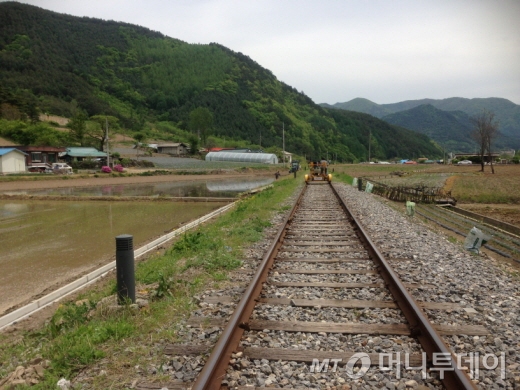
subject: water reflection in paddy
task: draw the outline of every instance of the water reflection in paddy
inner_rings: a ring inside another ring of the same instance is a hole
[[[239,180],[235,179],[212,181],[182,182],[169,182],[138,184],[121,184],[86,187],[76,187],[23,191],[23,193],[34,195],[77,196],[84,196],[88,197],[101,196],[133,196],[176,197],[235,197],[238,193],[247,191],[256,188],[267,185],[274,181],[270,178],[240,178]],[[19,193],[22,191],[11,191],[11,193]]]
[[[0,295],[0,314],[10,307],[28,299],[47,288],[107,262],[115,252],[115,236],[122,234],[133,234],[135,248],[145,242],[224,205],[226,203],[130,202],[89,201],[81,202],[37,201],[23,201],[5,200],[0,202]]]

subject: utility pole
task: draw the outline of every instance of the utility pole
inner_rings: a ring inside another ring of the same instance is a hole
[[[286,167],[285,160],[286,159],[285,156],[285,144],[284,127],[284,122],[282,122],[283,126],[282,130],[283,146],[283,160],[284,168]]]
[[[369,137],[368,144],[369,148],[368,153],[368,163],[370,163],[371,159],[371,129],[369,129]]]
[[[110,166],[110,160],[109,143],[109,139],[108,126],[108,122],[107,118],[105,118],[106,124],[106,142],[107,162],[107,166],[111,167]]]
[[[261,150],[262,135],[261,129],[261,127],[260,130],[260,137],[259,144]]]

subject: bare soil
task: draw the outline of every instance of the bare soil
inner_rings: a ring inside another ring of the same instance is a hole
[[[483,204],[473,203],[471,204],[457,204],[457,207],[482,215],[504,222],[520,227],[520,205],[514,204]]]

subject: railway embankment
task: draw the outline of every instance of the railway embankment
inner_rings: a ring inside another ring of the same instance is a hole
[[[410,289],[414,299],[421,303],[428,318],[435,326],[487,329],[483,334],[443,334],[443,340],[455,355],[471,357],[480,370],[471,372],[473,381],[478,388],[514,388],[520,384],[520,362],[517,352],[520,346],[520,287],[518,271],[484,254],[478,255],[464,250],[462,246],[435,232],[417,218],[410,218],[390,208],[376,196],[336,182],[336,187],[376,244],[405,284],[423,287]],[[344,370],[310,371],[313,356],[320,359],[340,357],[345,349],[356,347],[360,350],[368,350],[374,347],[381,352],[411,354],[419,352],[420,348],[407,336],[386,337],[382,336],[365,337],[310,329],[296,332],[265,329],[247,334],[242,339],[242,350],[232,355],[230,368],[224,382],[232,388],[272,386],[279,388],[290,386],[298,388],[348,389],[381,388],[444,388],[434,376],[424,380],[418,371],[397,376],[395,371],[368,371],[364,377],[354,380],[346,376]],[[263,254],[271,244],[268,238],[277,230],[270,227],[265,240],[249,248],[242,267],[233,273],[235,282],[227,288],[214,290],[209,289],[196,296],[198,307],[179,327],[179,338],[165,347],[164,354],[171,362],[163,366],[169,376],[160,385],[170,388],[184,388],[196,379],[204,364],[207,355],[217,341],[228,318],[234,310]],[[391,325],[403,323],[402,317],[388,308],[347,310],[340,313],[328,307],[301,305],[300,301],[318,298],[347,298],[351,301],[389,299],[376,288],[353,290],[346,294],[339,287],[333,296],[320,296],[321,292],[311,286],[305,287],[292,297],[271,288],[276,283],[309,284],[309,276],[303,277],[308,264],[287,263],[284,268],[291,267],[296,271],[285,275],[275,269],[274,278],[264,292],[272,304],[278,297],[279,305],[260,305],[255,311],[255,316],[267,322],[277,320],[293,321],[318,317],[318,322],[356,321],[367,326],[379,320]],[[135,381],[135,389],[153,389],[154,376],[143,375]],[[374,275],[359,272],[356,282],[362,284],[377,282]],[[324,273],[339,269],[323,261]],[[300,352],[298,363],[288,357],[297,355],[294,351]],[[265,356],[265,350],[280,354],[277,356]],[[288,309],[283,306],[283,299],[289,302]],[[315,281],[323,281],[319,275],[314,275]],[[294,350],[291,356],[286,353],[287,348]],[[279,217],[272,223],[279,223],[283,219]]]
[[[390,262],[404,283],[425,286],[410,290],[416,301],[432,303],[423,310],[433,324],[451,326],[477,326],[487,328],[487,335],[443,335],[444,342],[457,354],[475,357],[480,369],[473,380],[480,389],[520,387],[520,278],[517,270],[486,255],[476,255],[464,250],[461,245],[433,231],[418,218],[412,219],[390,208],[378,197],[335,182],[336,187],[383,254]],[[208,354],[220,336],[225,320],[234,310],[256,268],[285,216],[284,212],[276,212],[271,219],[271,226],[264,228],[264,239],[251,245],[244,245],[241,266],[228,274],[228,280],[218,286],[212,285],[193,295],[195,304],[190,315],[180,322],[160,322],[156,340],[151,332],[148,342],[123,349],[131,358],[109,354],[84,368],[72,378],[72,385],[81,388],[98,388],[102,384],[115,388],[154,389],[168,388],[173,389],[187,388],[202,370]],[[419,371],[398,378],[395,371],[370,371],[362,378],[352,380],[344,375],[345,371],[310,372],[310,363],[292,362],[282,357],[250,358],[240,351],[232,356],[226,381],[231,388],[251,387],[347,389],[384,388],[443,388],[435,378],[424,380]],[[341,353],[346,346],[364,348],[377,347],[382,351],[414,353],[419,351],[408,336],[362,338],[355,335],[308,331],[294,332],[266,330],[245,337],[249,347],[262,347],[281,352],[281,348],[289,347],[310,358],[334,358],[336,354],[322,355],[323,350]],[[320,316],[321,321],[342,321],[337,312],[323,307],[297,307],[303,296],[287,298],[295,300],[288,310],[276,305],[264,307],[257,315],[269,320],[281,319],[295,312],[300,317]],[[348,312],[348,321],[358,321],[362,324],[381,319],[389,324],[402,323],[401,317],[384,308],[373,310],[358,308]],[[386,298],[369,288],[348,297],[353,300]],[[276,281],[284,283],[303,282],[296,272],[289,275],[275,275]],[[190,321],[190,318],[211,316],[223,319],[222,323]],[[374,277],[363,273],[356,282],[371,283]],[[309,298],[317,293],[313,287],[306,287],[301,293]],[[277,209],[285,211],[294,199],[290,199]],[[116,362],[123,357],[124,363]]]

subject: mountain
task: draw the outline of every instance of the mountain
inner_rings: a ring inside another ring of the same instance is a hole
[[[417,131],[430,137],[447,149],[459,152],[474,151],[475,145],[471,137],[472,125],[468,115],[461,111],[450,112],[441,110],[436,108],[430,104],[425,104],[410,109],[384,116],[382,119],[389,123]]]
[[[320,104],[323,106],[329,108],[333,108],[346,110],[366,113],[381,119],[383,116],[396,112],[385,108],[367,99],[361,98],[356,98],[346,103],[337,103],[331,106],[327,104]]]
[[[432,122],[431,117],[419,118],[418,111],[403,115],[407,118],[390,115],[403,112],[425,105],[429,105],[439,110],[449,112],[460,119],[459,123],[443,131],[447,133],[451,132],[458,137],[461,128],[466,126],[468,117],[474,116],[484,109],[494,112],[500,124],[501,135],[497,141],[497,146],[520,148],[520,106],[506,99],[500,98],[477,98],[471,99],[454,97],[440,100],[430,99],[410,100],[396,103],[379,105],[368,100],[359,98],[354,99],[348,102],[326,106],[332,108],[356,111],[367,113],[384,120],[391,119],[393,123],[406,123],[408,128],[428,134],[437,141],[446,140],[442,133],[438,138],[435,131],[425,131],[425,123]],[[454,119],[441,115],[443,119],[439,117],[439,121],[446,124]],[[431,110],[422,112],[428,115],[432,114]],[[454,144],[459,143],[454,137]],[[434,126],[439,129],[440,123]]]
[[[284,134],[286,150],[310,158],[320,158],[328,154],[340,161],[366,160],[368,145],[368,132],[372,133],[371,145],[380,145],[378,151],[380,158],[407,157],[412,148],[428,157],[440,156],[442,152],[425,136],[400,129],[369,116],[350,112],[325,109],[294,88],[278,80],[274,74],[248,57],[218,44],[189,44],[145,28],[125,23],[59,14],[38,7],[12,2],[1,2],[0,7],[0,118],[0,135],[27,144],[41,143],[63,145],[85,144],[95,139],[82,136],[102,132],[106,116],[112,129],[132,136],[138,133],[150,139],[190,142],[198,142],[195,117],[211,118],[211,126],[201,134],[202,142],[208,145],[221,143],[242,145],[246,143],[252,147],[281,148]],[[26,121],[36,122],[40,112],[68,117],[77,129],[73,132],[55,134],[41,126],[31,127]],[[399,139],[391,148],[385,140],[389,133]],[[86,130],[81,126],[86,121]]]

